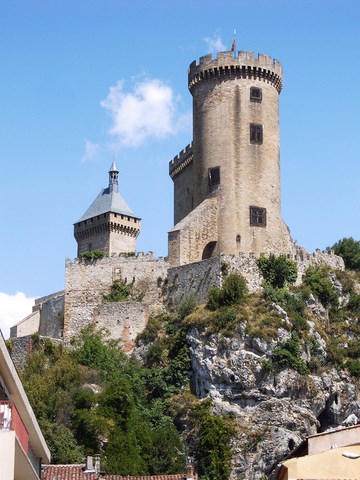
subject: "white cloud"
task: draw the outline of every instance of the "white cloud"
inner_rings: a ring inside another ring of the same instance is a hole
[[[87,139],[84,139],[84,153],[81,159],[81,162],[84,163],[95,160],[99,152],[100,146],[97,144]]]
[[[215,33],[213,37],[205,37],[204,40],[206,42],[208,51],[209,53],[223,51],[229,50],[228,49],[221,39],[220,35],[216,34]]]
[[[132,92],[124,92],[124,81],[118,81],[116,85],[110,88],[109,94],[106,99],[101,102],[102,106],[111,112],[113,123],[110,133],[118,140],[120,144],[128,146],[138,146],[148,139],[162,139],[176,133],[183,127],[184,121],[184,117],[177,113],[177,104],[179,100],[175,95],[171,87],[158,79],[149,79],[136,83]]]
[[[5,339],[9,337],[10,327],[13,326],[32,312],[32,307],[34,304],[34,298],[28,298],[23,292],[18,292],[14,295],[10,295],[4,292],[0,292],[0,328],[2,332]]]

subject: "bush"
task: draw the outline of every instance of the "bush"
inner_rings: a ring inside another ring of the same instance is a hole
[[[300,356],[300,341],[297,333],[293,331],[290,337],[283,345],[275,347],[273,353],[272,360],[274,365],[281,367],[289,367],[294,369],[301,374],[305,374],[308,370],[307,366]]]
[[[360,316],[360,295],[356,294],[351,294],[348,303],[346,307],[346,310],[356,315]]]
[[[357,271],[360,271],[360,241],[356,241],[351,237],[349,238],[344,238],[336,243],[331,247],[335,253],[343,258],[346,268]]]
[[[109,255],[107,253],[107,252],[100,250],[93,250],[89,251],[86,251],[80,254],[80,257],[84,259],[91,260],[99,259],[104,257]]]
[[[338,306],[338,294],[329,276],[329,267],[320,267],[316,266],[314,267],[309,267],[307,270],[303,279],[303,283],[309,287],[313,293],[325,307],[334,306],[334,307]]]
[[[258,259],[256,263],[262,274],[264,278],[265,282],[269,283],[272,287],[277,288],[282,288],[288,284],[292,284],[296,281],[297,275],[297,265],[295,261],[287,258],[284,254],[277,257],[271,253],[268,257],[262,256]]]
[[[190,295],[185,296],[181,301],[177,309],[179,317],[182,320],[187,316],[192,313],[195,309],[197,304],[195,297],[195,296],[190,294]]]
[[[127,300],[130,294],[131,290],[131,285],[129,285],[119,281],[114,281],[111,287],[111,292],[107,295],[103,295],[103,298],[104,302],[122,302]]]
[[[245,278],[242,275],[233,273],[233,274],[228,275],[224,281],[222,288],[215,287],[209,290],[208,294],[208,298],[207,307],[211,310],[215,310],[224,306],[229,306],[239,304],[242,302],[246,295],[247,291],[247,287]]]

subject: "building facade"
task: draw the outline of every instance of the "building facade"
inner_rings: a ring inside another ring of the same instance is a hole
[[[9,354],[4,340],[0,331],[0,476],[1,480],[39,480],[41,475],[41,464],[50,462],[50,453],[33,412]]]

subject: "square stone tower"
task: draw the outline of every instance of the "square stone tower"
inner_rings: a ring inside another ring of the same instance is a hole
[[[248,253],[293,253],[294,246],[287,227],[281,218],[280,205],[280,158],[278,98],[282,88],[282,66],[278,61],[260,53],[256,59],[252,52],[239,52],[235,54],[230,51],[217,53],[217,59],[210,55],[201,57],[199,63],[195,61],[189,67],[188,85],[193,98],[193,142],[170,162],[170,175],[174,182],[174,227],[169,233],[169,261],[174,266],[198,261],[220,253],[237,255],[241,252]]]
[[[132,252],[136,252],[136,239],[140,232],[141,224],[140,219],[134,214],[120,194],[118,187],[118,176],[119,172],[114,161],[110,167],[109,176],[109,186],[102,190],[84,214],[74,225],[74,235],[78,245],[78,256],[87,251],[96,250],[100,250],[104,251],[110,255],[114,254]]]

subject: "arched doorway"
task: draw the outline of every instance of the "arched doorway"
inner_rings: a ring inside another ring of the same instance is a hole
[[[204,260],[212,257],[214,253],[217,243],[216,241],[210,241],[205,247],[202,254],[202,260]]]

